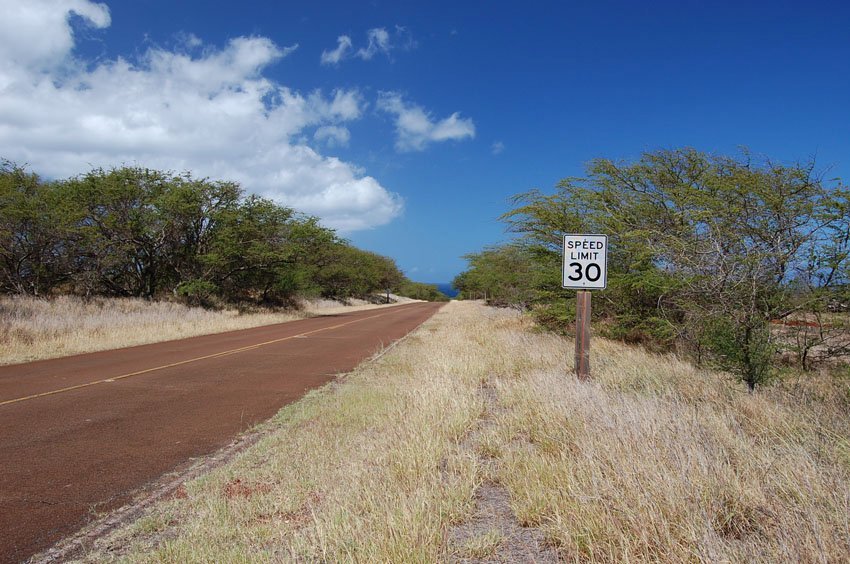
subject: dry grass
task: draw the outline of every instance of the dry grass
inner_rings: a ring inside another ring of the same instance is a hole
[[[476,559],[484,559],[493,557],[497,552],[504,540],[501,532],[491,529],[479,535],[472,537],[465,542],[460,551],[463,558]]]
[[[514,372],[497,380],[500,399],[507,408],[495,427],[492,442],[508,446],[502,456],[500,479],[511,491],[515,513],[522,523],[541,526],[565,559],[576,561],[833,562],[850,560],[850,458],[848,454],[850,399],[848,383],[823,374],[750,394],[723,374],[700,371],[671,357],[653,355],[599,339],[594,342],[594,382],[583,383],[563,375],[563,367],[571,364],[567,357],[568,343],[554,337],[517,333],[513,342]]]
[[[115,299],[97,298],[89,300],[68,296],[47,300],[15,296],[0,296],[0,364],[12,364],[81,353],[125,347],[200,335],[247,328],[294,320],[313,315],[329,314],[380,307],[356,300],[350,306],[327,300],[305,302],[301,310],[293,311],[244,313],[234,309],[214,311],[168,302],[152,302],[140,299],[121,298]]]
[[[447,548],[447,531],[471,516],[473,493],[483,479],[494,479],[509,491],[514,514],[522,524],[541,528],[563,559],[573,561],[838,562],[850,560],[850,390],[847,381],[825,375],[790,381],[751,395],[722,374],[702,372],[671,357],[652,355],[600,339],[594,340],[594,381],[580,383],[566,373],[572,343],[537,331],[515,313],[453,302],[409,339],[376,362],[282,410],[270,424],[268,437],[230,464],[186,485],[185,495],[158,505],[136,524],[99,541],[86,560],[118,559],[135,562],[283,561],[434,562],[458,557]],[[460,446],[469,430],[485,415],[489,422],[480,446],[497,464],[485,475],[477,458]],[[493,532],[471,540],[461,557],[499,558],[507,541]],[[495,389],[499,409],[486,413],[480,386]]]

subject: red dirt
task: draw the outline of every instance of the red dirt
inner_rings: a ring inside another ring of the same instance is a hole
[[[238,498],[250,498],[255,494],[269,493],[273,487],[269,484],[261,483],[260,484],[250,485],[245,483],[239,478],[238,478],[227,483],[224,488],[224,496],[229,499]]]
[[[124,505],[144,485],[228,444],[235,436],[275,414],[284,405],[300,398],[308,390],[325,384],[338,374],[349,371],[382,347],[410,332],[439,309],[437,304],[421,303],[322,317],[239,331],[0,368],[0,562],[22,561],[85,525],[97,515]]]
[[[771,320],[771,324],[778,325],[793,327],[810,327],[814,328],[821,327],[822,325],[816,322],[807,321],[803,320]],[[826,324],[822,327],[828,327]]]
[[[186,489],[185,485],[181,484],[170,496],[167,496],[167,499],[188,499],[188,492]]]

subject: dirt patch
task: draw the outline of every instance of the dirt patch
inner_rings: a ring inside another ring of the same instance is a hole
[[[256,494],[261,494],[270,492],[273,487],[269,484],[261,484],[249,485],[239,478],[232,480],[225,485],[223,493],[227,499],[242,498],[249,498]]]
[[[321,493],[314,491],[309,493],[306,500],[298,509],[288,512],[276,512],[259,516],[258,521],[265,523],[281,523],[295,529],[300,529],[309,523],[314,512],[322,502],[324,497]]]
[[[497,482],[499,460],[489,452],[483,440],[484,435],[493,424],[493,415],[501,409],[498,405],[496,389],[486,382],[478,389],[486,405],[485,414],[460,445],[476,457],[483,470],[484,478],[475,493],[475,506],[472,518],[453,527],[449,532],[449,545],[453,562],[476,563],[506,562],[515,563],[553,563],[559,561],[557,551],[546,542],[544,533],[539,529],[521,525],[511,509],[509,491]]]
[[[791,327],[805,327],[818,328],[823,327],[825,328],[832,327],[828,324],[822,324],[817,322],[797,319],[798,320],[771,320],[771,324],[784,326]]]
[[[181,484],[176,490],[169,495],[164,498],[166,499],[186,499],[189,497],[185,485]]]

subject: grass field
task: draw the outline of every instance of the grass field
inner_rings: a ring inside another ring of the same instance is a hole
[[[211,310],[169,302],[160,302],[129,298],[97,298],[86,300],[71,296],[63,296],[48,300],[16,296],[0,296],[0,364],[11,364],[88,352],[111,349],[289,321],[313,315],[328,314],[378,307],[359,300],[348,306],[329,300],[305,301],[301,310],[272,312],[266,311],[244,313],[235,309]]]
[[[185,484],[139,519],[96,541],[82,557],[85,561],[176,562],[272,562],[279,561],[430,562],[483,559],[515,560],[524,557],[569,561],[838,562],[850,560],[850,393],[847,379],[825,374],[786,380],[752,394],[725,375],[697,370],[685,363],[599,339],[593,342],[594,380],[581,383],[567,373],[573,343],[538,331],[517,313],[454,301],[399,346],[340,380],[287,407],[263,427],[263,439],[224,466]]]

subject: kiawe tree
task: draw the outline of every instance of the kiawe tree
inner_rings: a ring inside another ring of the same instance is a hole
[[[201,255],[199,259],[206,267],[205,279],[210,280],[221,294],[228,299],[249,299],[253,296],[264,302],[275,301],[279,298],[286,298],[287,288],[279,286],[281,270],[287,265],[289,258],[286,247],[288,228],[294,213],[292,209],[279,206],[270,200],[250,195],[244,202],[221,216],[217,230],[207,253]]]
[[[210,290],[209,273],[200,258],[210,252],[224,220],[239,207],[243,192],[237,183],[211,181],[204,179],[194,179],[187,174],[171,178],[171,185],[160,201],[161,211],[167,226],[166,241],[163,249],[165,261],[174,274],[171,291],[189,295],[193,287],[200,292],[203,286]]]
[[[455,278],[452,284],[467,298],[487,298],[492,304],[516,307],[524,310],[533,302],[536,290],[542,286],[536,281],[540,271],[529,250],[521,245],[514,244],[488,248],[478,253],[469,254],[465,256],[470,265],[470,270]]]
[[[608,328],[616,337],[648,332],[654,339],[685,347],[700,360],[709,361],[738,374],[751,389],[768,377],[777,349],[790,347],[795,340],[787,334],[797,327],[809,328],[809,323],[790,323],[784,334],[771,329],[771,323],[821,312],[847,287],[850,214],[847,188],[838,181],[827,182],[815,172],[814,162],[787,165],[755,160],[747,153],[738,158],[708,155],[690,148],[646,153],[637,162],[621,163],[602,158],[589,163],[587,177],[564,179],[553,195],[534,190],[515,197],[514,208],[503,216],[510,231],[520,235],[524,246],[546,272],[548,290],[536,288],[535,307],[539,312],[571,294],[555,287],[559,276],[562,234],[580,232],[609,234],[609,288],[600,294],[595,311],[613,321]],[[817,343],[828,353],[846,353],[846,332],[838,330],[802,338],[803,345]],[[467,280],[485,272],[474,259]]]
[[[256,195],[245,196],[238,184],[136,167],[97,169],[67,180],[47,182],[8,161],[0,161],[0,292],[39,295],[67,292],[89,296],[180,297],[194,304],[212,305],[218,302],[258,303],[272,306],[292,304],[297,297],[368,298],[373,294],[400,290],[438,299],[430,290],[410,283],[391,258],[355,248],[318,220]]]
[[[127,167],[109,170],[97,169],[64,183],[63,189],[67,197],[79,206],[78,232],[79,236],[78,260],[82,276],[77,281],[85,287],[85,293],[103,293],[122,296],[152,297],[163,288],[172,274],[167,256],[168,238],[171,229],[163,201],[170,189],[171,179],[164,173],[147,169]]]
[[[607,160],[596,161],[590,166],[591,180],[598,187],[605,211],[621,229],[617,236],[650,252],[654,266],[673,275],[674,282],[663,301],[670,305],[679,337],[693,346],[710,350],[716,363],[738,374],[752,388],[770,374],[770,364],[779,345],[769,322],[805,311],[807,297],[790,283],[795,278],[814,276],[821,266],[815,257],[831,254],[833,246],[829,235],[846,214],[842,204],[844,189],[841,185],[829,187],[813,173],[814,163],[788,166],[767,162],[755,163],[746,153],[742,159],[710,156],[688,149],[650,153],[633,165],[620,165]]]
[[[37,175],[7,161],[0,161],[0,291],[25,294],[40,295],[47,294],[58,285],[67,282],[73,273],[74,266],[71,246],[75,243],[74,228],[75,214],[57,183],[43,182]]]

